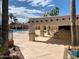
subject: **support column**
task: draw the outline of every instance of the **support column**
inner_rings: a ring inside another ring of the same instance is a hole
[[[58,30],[58,26],[53,26],[54,33],[55,32],[59,31]]]
[[[29,40],[31,41],[35,41],[35,29],[33,25],[34,24],[29,24]]]
[[[47,34],[50,35],[50,30],[48,25],[46,29],[47,30]]]
[[[79,25],[77,25],[76,29],[77,27],[77,34],[76,32],[77,38],[77,43],[79,46]]]
[[[54,27],[50,26],[50,34],[53,35],[53,28]]]
[[[44,27],[42,25],[40,28],[40,36],[44,36]]]

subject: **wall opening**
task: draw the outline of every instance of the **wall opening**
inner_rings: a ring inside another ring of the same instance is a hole
[[[40,30],[40,26],[38,26],[38,30]]]
[[[63,29],[66,30],[70,31],[71,30],[71,26],[59,26],[59,30]]]
[[[44,26],[44,30],[46,30],[46,26]]]

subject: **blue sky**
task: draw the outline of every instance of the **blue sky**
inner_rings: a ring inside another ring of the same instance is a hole
[[[66,15],[70,15],[70,0],[9,0],[9,13],[13,13],[15,17],[16,16],[20,22],[27,22],[29,18],[33,17],[37,17],[44,16],[42,15],[46,12],[49,12],[52,8],[56,6],[57,7],[59,7],[60,11],[59,15],[62,16]],[[77,14],[79,14],[79,10],[78,3],[79,5],[79,0],[76,0],[76,5],[77,9],[76,7]]]

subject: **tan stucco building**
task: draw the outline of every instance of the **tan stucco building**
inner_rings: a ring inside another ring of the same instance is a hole
[[[57,39],[71,39],[71,23],[70,16],[52,16],[50,17],[44,17],[34,18],[30,18],[29,21],[29,40],[34,41],[35,41],[35,31],[36,29],[40,29],[40,35],[43,36],[44,36],[44,30],[47,30],[48,34],[50,32],[51,35],[53,33],[54,34],[54,38]],[[77,30],[76,29],[77,32],[77,44],[79,41],[79,15],[77,15],[76,18],[76,22],[77,28],[76,26]]]
[[[20,22],[16,23],[12,22],[13,23],[9,23],[11,24],[9,25],[11,29],[17,28],[15,29],[28,29],[28,24],[26,23],[18,23]]]

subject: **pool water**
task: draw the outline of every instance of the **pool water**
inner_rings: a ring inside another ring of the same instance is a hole
[[[71,54],[75,57],[79,57],[79,50],[73,49],[72,48]]]
[[[15,29],[10,29],[10,31],[17,32],[27,31],[27,29],[19,29],[21,30]]]

